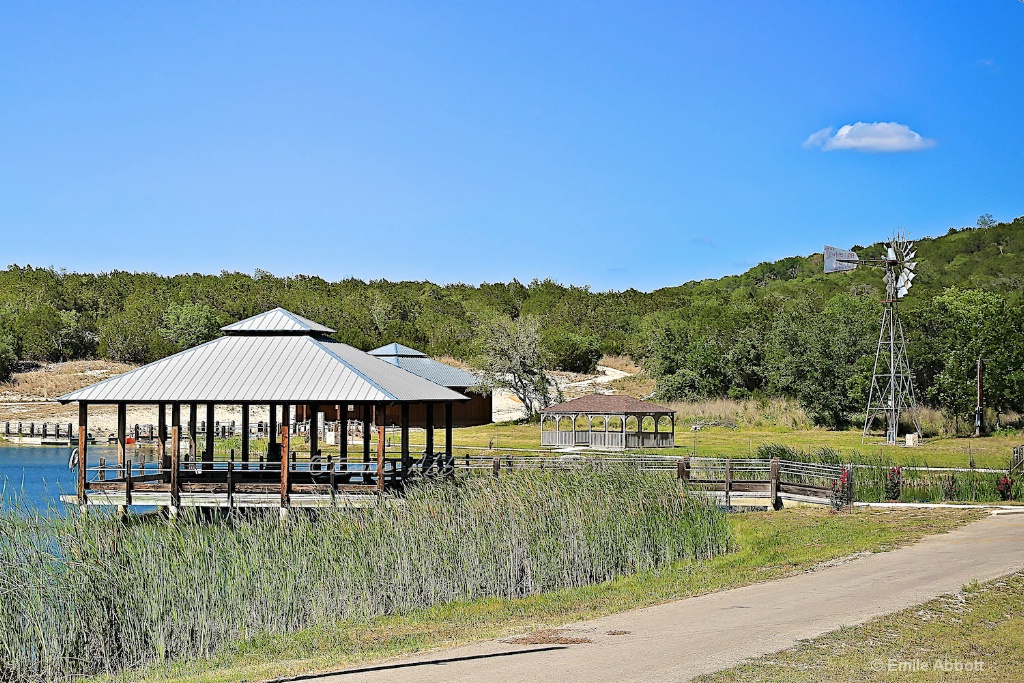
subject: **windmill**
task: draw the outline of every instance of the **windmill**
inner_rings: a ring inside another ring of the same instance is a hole
[[[897,231],[886,244],[886,255],[882,258],[860,260],[855,252],[836,249],[827,245],[824,249],[824,268],[826,273],[849,271],[861,264],[884,270],[883,281],[886,287],[886,295],[864,425],[863,439],[867,439],[872,420],[882,414],[886,427],[886,443],[895,444],[898,438],[901,414],[907,413],[913,422],[915,434],[920,434],[915,395],[902,324],[898,314],[898,302],[908,293],[916,274],[916,251],[912,242],[908,241],[902,232]]]

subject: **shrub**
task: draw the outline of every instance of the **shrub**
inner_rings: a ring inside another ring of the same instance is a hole
[[[1014,480],[1009,475],[1005,475],[997,482],[997,490],[1000,496],[1001,500],[1006,501],[1011,500],[1013,495],[1013,490]]]
[[[557,330],[545,330],[542,334],[542,344],[546,357],[547,364],[554,369],[582,373],[588,373],[594,371],[598,362],[603,355],[600,340],[596,337],[580,335],[572,332]]]
[[[957,501],[960,491],[957,479],[955,474],[951,473],[940,478],[943,500]]]
[[[890,468],[886,476],[885,487],[885,496],[887,500],[898,501],[901,497],[903,486],[903,475],[901,466],[895,466]]]
[[[833,509],[837,511],[841,510],[849,506],[852,502],[852,479],[850,469],[844,468],[841,473],[840,478],[833,483],[830,497],[830,501]]]

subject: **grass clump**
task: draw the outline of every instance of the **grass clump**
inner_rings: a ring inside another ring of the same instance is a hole
[[[172,521],[131,517],[124,521],[97,513],[65,517],[27,516],[9,508],[0,517],[0,680],[51,681],[213,655],[225,644],[332,626],[340,621],[361,622],[452,602],[492,597],[517,598],[590,585],[687,560],[701,560],[725,552],[731,543],[727,521],[718,508],[695,496],[685,497],[674,481],[624,469],[595,469],[520,474],[425,485],[371,508],[330,510],[278,519],[277,512],[236,514],[226,521],[206,522],[191,514]]]
[[[915,682],[972,681],[1020,681],[1024,657],[1019,633],[1024,625],[1024,575],[1017,573],[990,582],[965,586],[962,590],[855,627],[847,627],[802,643],[790,650],[766,656],[740,666],[696,679],[702,683],[816,683],[820,681],[910,681]]]

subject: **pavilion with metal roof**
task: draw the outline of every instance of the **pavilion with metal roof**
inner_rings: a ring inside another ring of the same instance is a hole
[[[452,406],[467,397],[405,369],[328,337],[334,330],[283,309],[278,308],[221,328],[225,336],[59,397],[62,403],[79,402],[79,424],[77,502],[82,505],[95,503],[169,505],[173,510],[184,504],[229,506],[278,504],[283,507],[298,504],[303,495],[333,502],[337,493],[384,489],[385,485],[399,485],[413,466],[409,441],[409,406],[444,406],[446,436],[445,457],[451,459]],[[324,466],[319,440],[323,426],[316,423],[322,406],[334,406],[339,416],[358,406],[367,417],[373,408],[384,415],[388,406],[396,406],[401,426],[400,456],[390,462],[385,456],[384,424],[378,425],[377,459],[372,462],[369,424],[363,431],[363,464],[349,463],[347,428],[340,419],[335,429],[346,429],[337,461]],[[137,470],[126,455],[126,414],[129,403],[157,406],[157,467]],[[110,478],[107,466],[91,467],[88,452],[88,407],[96,403],[117,405],[117,466]],[[240,405],[242,424],[239,462],[215,457],[215,405]],[[297,462],[290,443],[290,411],[301,405],[309,419],[307,463]],[[268,406],[269,416],[265,460],[253,461],[250,412],[254,406]],[[205,405],[206,417],[202,452],[198,449],[197,416],[199,403]],[[427,425],[427,449],[433,461],[433,423]],[[181,461],[182,439],[187,442],[185,467]],[[182,407],[189,411],[183,434]],[[170,430],[166,429],[168,405],[170,409]]]
[[[543,446],[619,448],[653,448],[674,446],[675,411],[665,407],[624,395],[592,394],[541,409],[541,441]]]

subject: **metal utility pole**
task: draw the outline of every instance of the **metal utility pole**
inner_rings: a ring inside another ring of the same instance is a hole
[[[983,359],[979,357],[977,364],[977,400],[975,412],[975,427],[974,436],[981,437],[983,430],[983,374],[984,366]]]

